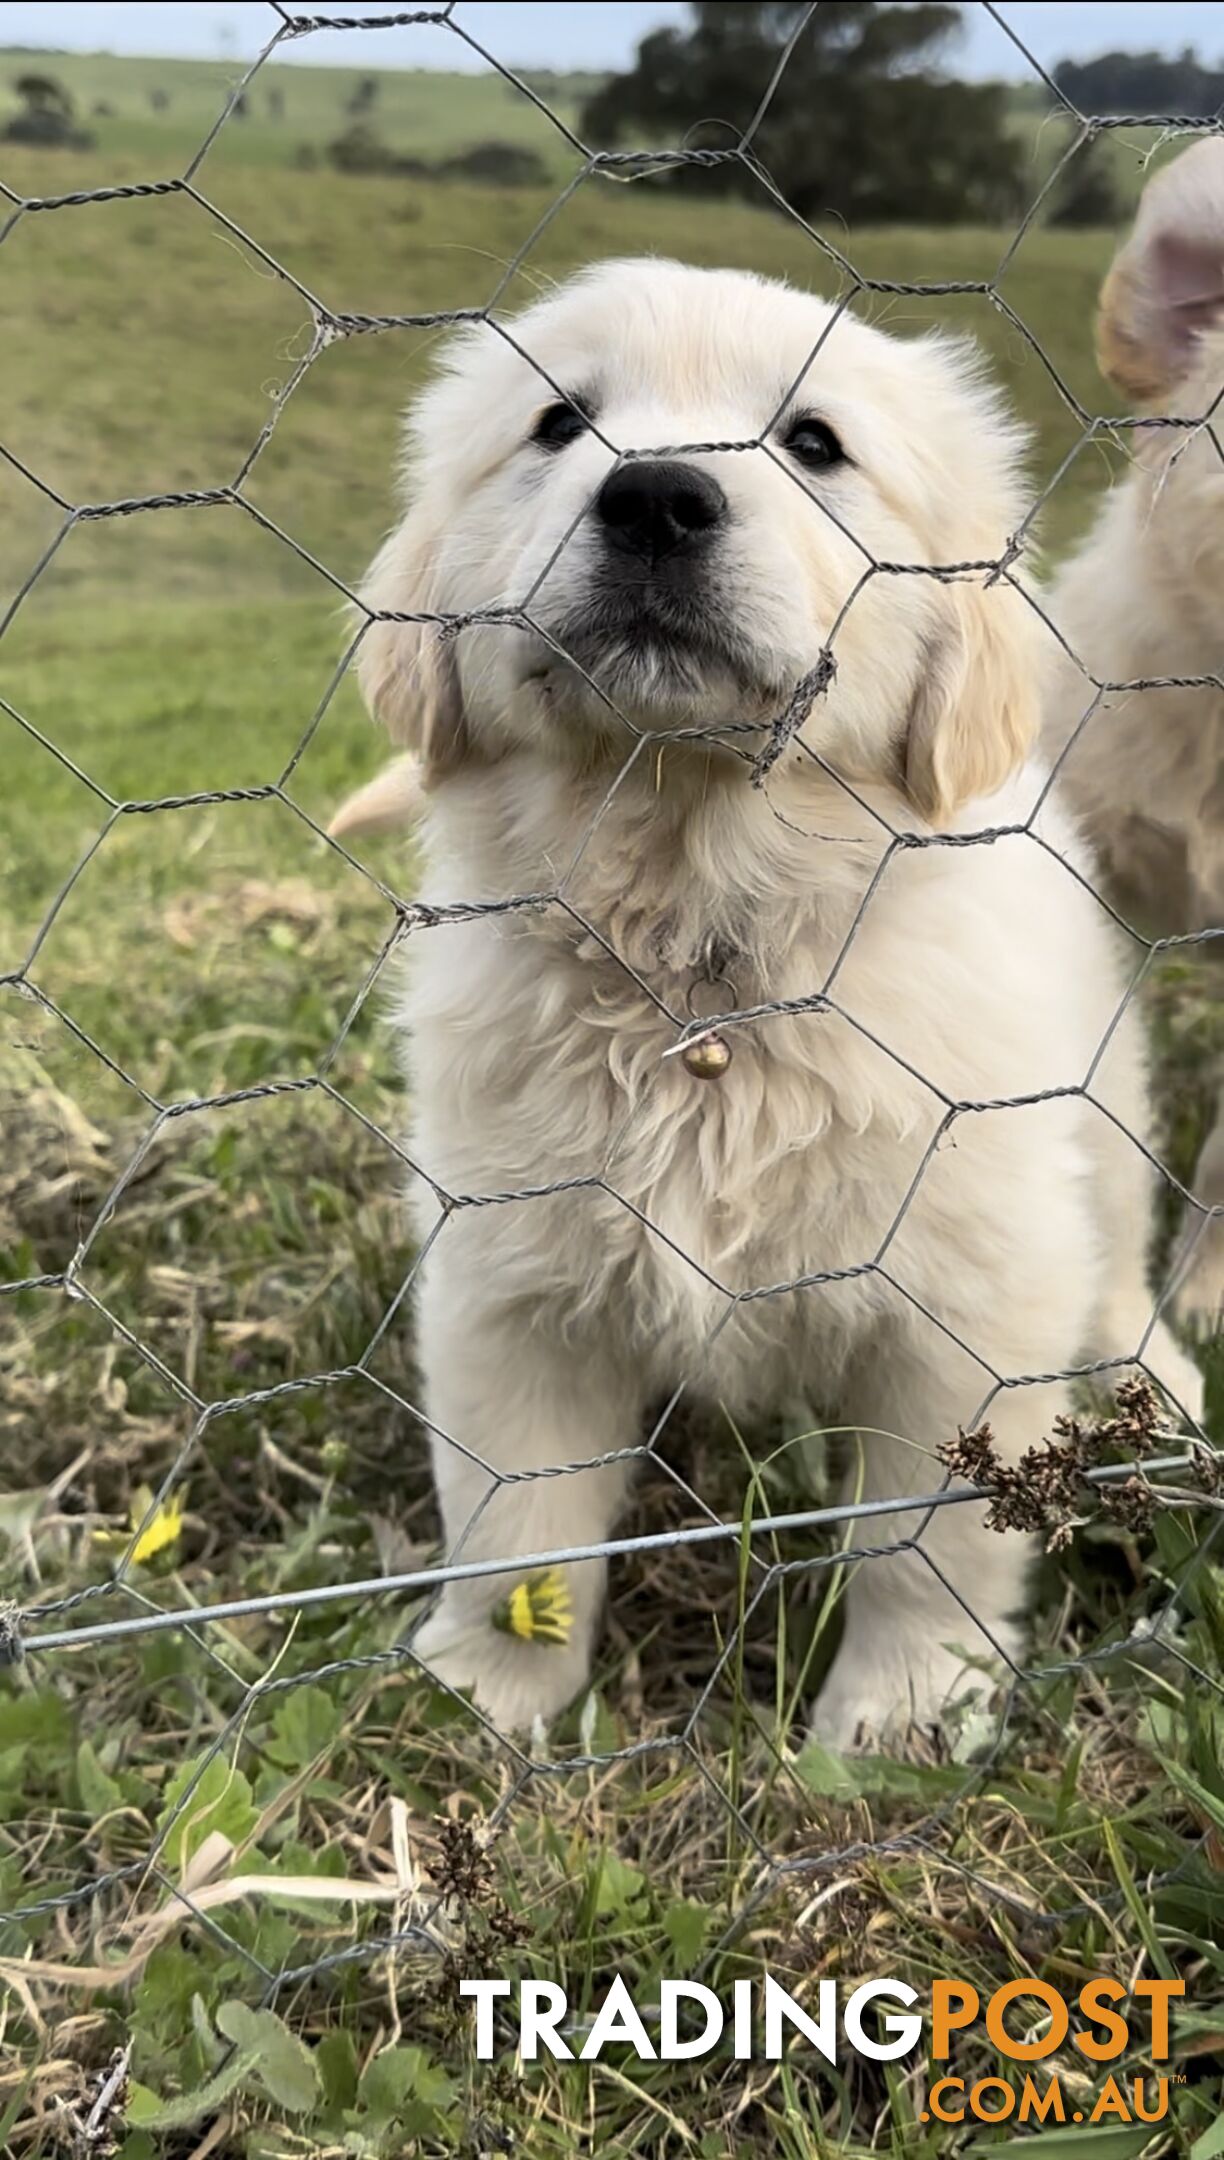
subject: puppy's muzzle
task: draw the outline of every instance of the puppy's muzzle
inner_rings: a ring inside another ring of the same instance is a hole
[[[606,546],[614,552],[653,565],[666,558],[698,555],[711,543],[727,520],[729,503],[721,487],[708,473],[676,460],[634,461],[617,467],[605,482],[594,506]]]

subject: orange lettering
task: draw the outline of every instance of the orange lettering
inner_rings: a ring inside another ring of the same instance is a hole
[[[1001,2053],[1019,2061],[1031,2061],[1043,2058],[1057,2051],[1067,2037],[1069,2016],[1065,2000],[1049,1982],[1020,1978],[1007,1983],[992,1995],[987,2006],[985,2023],[987,2032]],[[1025,1996],[1033,1996],[1048,2008],[1051,2014],[1051,2030],[1042,2038],[1028,2043],[1011,2038],[1004,2023],[1003,2012],[1013,2002]]]
[[[1161,2077],[1156,2080],[1155,2106],[1150,2110],[1145,2107],[1145,2078],[1141,2076],[1135,2080],[1132,2102],[1136,2120],[1152,2123],[1162,2121],[1167,2114],[1169,2101],[1169,2081],[1167,2077]]]
[[[1036,2120],[1043,2123],[1051,2114],[1056,2122],[1065,2123],[1066,2119],[1061,2088],[1056,2076],[1048,2083],[1043,2094],[1039,2094],[1032,2078],[1026,2077],[1021,2094],[1017,2119],[1021,2121]]]
[[[1136,1982],[1133,1991],[1136,1997],[1149,1997],[1151,2002],[1152,2052],[1154,2060],[1167,2061],[1170,2052],[1169,2009],[1170,1998],[1185,1996],[1185,1980],[1144,1979]]]
[[[1130,2123],[1132,2119],[1125,2100],[1118,2086],[1116,2078],[1111,2075],[1096,2102],[1088,2119],[1090,2123],[1096,2124],[1110,2117],[1123,2123]]]
[[[951,2032],[971,2025],[978,2016],[980,2006],[978,1992],[971,1984],[937,1979],[932,1986],[931,2025],[933,2057],[939,2061],[947,2061]],[[954,2014],[953,2007],[954,2001],[959,2006]]]
[[[951,2077],[944,2077],[936,2081],[929,2094],[929,2110],[936,2120],[946,2123],[962,2123],[964,2119],[963,2105],[958,2112],[945,2112],[943,2102],[945,2092],[955,2091],[963,2095],[964,2088],[962,2079]]]
[[[1113,2060],[1123,2052],[1128,2042],[1129,2030],[1126,2020],[1105,2005],[1107,2001],[1116,2002],[1125,1998],[1126,1990],[1120,1981],[1103,1977],[1085,1984],[1079,1995],[1079,2007],[1095,2023],[1105,2027],[1113,2036],[1109,2041],[1099,2040],[1088,2032],[1076,2032],[1073,2044],[1084,2055],[1095,2061]]]
[[[971,2089],[970,2102],[972,2112],[978,2120],[989,2123],[1003,2122],[1009,2119],[1015,2107],[1016,2095],[1014,2089],[1001,2078],[991,2077],[977,2081]],[[1003,2106],[989,2111],[984,2104],[984,2095],[993,2090],[1002,2094]]]

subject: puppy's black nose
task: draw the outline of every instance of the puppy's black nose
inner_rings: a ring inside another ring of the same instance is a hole
[[[708,542],[727,517],[728,504],[722,488],[706,471],[676,461],[631,461],[613,470],[597,498],[596,509],[609,546],[651,562],[682,551],[693,552]]]

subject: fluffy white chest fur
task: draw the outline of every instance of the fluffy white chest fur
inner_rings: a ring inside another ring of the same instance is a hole
[[[738,768],[674,790],[593,781],[584,793],[528,756],[450,783],[433,810],[423,900],[439,908],[483,898],[492,911],[416,932],[404,998],[417,1160],[459,1204],[426,1263],[423,1340],[432,1414],[447,1434],[472,1446],[474,1398],[492,1390],[480,1455],[492,1466],[516,1385],[527,1397],[513,1470],[582,1462],[634,1446],[645,1411],[681,1385],[740,1414],[808,1394],[899,1438],[870,1457],[867,1491],[929,1490],[940,1481],[933,1451],[1004,1382],[1135,1352],[1152,1316],[1141,1268],[1147,1162],[1117,1124],[1141,1135],[1145,1114],[1134,1032],[1123,1025],[1095,1068],[1122,994],[1105,915],[1072,873],[1080,845],[1062,817],[985,842],[893,846],[881,822],[821,778],[788,777],[786,822]],[[542,1549],[610,1521],[625,1475],[608,1469],[498,1488],[444,1438],[434,1442],[443,1494],[455,1490],[454,1519],[481,1510],[463,1550]],[[710,931],[720,939],[738,1009],[769,1008],[730,1030],[734,1061],[720,1081],[698,1081],[672,1056]],[[574,1675],[499,1637],[490,1670],[485,1623],[480,1692],[507,1716]],[[865,1715],[882,1725],[896,1674],[855,1672],[823,1708],[828,1731],[843,1741]],[[1015,1446],[1048,1432],[1057,1394],[1033,1385],[997,1395],[990,1415]],[[454,1599],[425,1645],[455,1675],[468,1668],[479,1611]],[[1022,822],[1042,777],[1031,767],[988,804],[968,806],[963,831]],[[918,1659],[923,1687],[946,1688],[956,1655],[930,1639]],[[1015,1603],[1021,1562],[1014,1543],[990,1564]],[[1192,1386],[1174,1345],[1162,1336],[1168,1378]],[[986,1535],[963,1518],[953,1534],[964,1545]],[[437,1221],[432,1199],[421,1208],[422,1235]],[[538,907],[496,906],[535,894]]]
[[[443,878],[426,879],[425,901],[554,894],[537,908],[494,913],[417,934],[405,1010],[419,1101],[415,1139],[423,1165],[452,1193],[477,1196],[599,1181],[546,1202],[550,1234],[523,1241],[512,1211],[481,1235],[505,1241],[503,1290],[560,1297],[569,1315],[605,1318],[610,1291],[625,1282],[636,1350],[666,1364],[695,1349],[731,1297],[750,1298],[761,1335],[784,1336],[797,1308],[819,1308],[833,1331],[879,1311],[882,1289],[864,1272],[838,1296],[759,1295],[793,1280],[868,1268],[895,1226],[888,1266],[937,1303],[962,1304],[970,1285],[948,1283],[940,1240],[941,1201],[962,1224],[978,1183],[985,1213],[1007,1232],[999,1174],[1027,1177],[1029,1156],[1054,1154],[1045,1183],[1082,1183],[1090,1113],[1076,1099],[950,1116],[953,1107],[1030,1097],[1083,1082],[1121,993],[1104,919],[1052,852],[1026,833],[970,845],[891,846],[884,826],[817,778],[798,803],[805,824],[782,824],[739,769],[678,804],[644,787],[615,796],[571,869],[603,789],[569,803],[528,758],[519,769],[452,785],[437,812]],[[693,998],[699,1011],[767,1009],[729,1032],[734,1061],[721,1081],[695,1080],[673,1052]],[[1031,772],[990,806],[1001,824],[1031,808],[1039,782]],[[713,932],[726,956],[727,984],[701,984],[703,948]],[[1053,828],[1053,845],[1078,853],[1069,829]],[[1068,937],[1068,906],[1084,930]]]

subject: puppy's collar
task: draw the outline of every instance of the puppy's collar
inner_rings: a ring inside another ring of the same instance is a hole
[[[734,1011],[740,1002],[730,970],[743,956],[727,938],[710,931],[699,946],[685,995],[690,1020],[715,1020],[719,1014]],[[686,1036],[665,1055],[677,1055],[690,1076],[704,1081],[722,1078],[733,1060],[732,1042],[716,1025],[708,1025],[695,1035]]]
[[[737,1001],[732,972],[737,962],[742,961],[742,952],[727,938],[717,931],[709,931],[702,940],[692,962],[690,983],[687,995],[691,1010],[694,989],[702,985],[720,986],[730,992],[732,1009]]]

